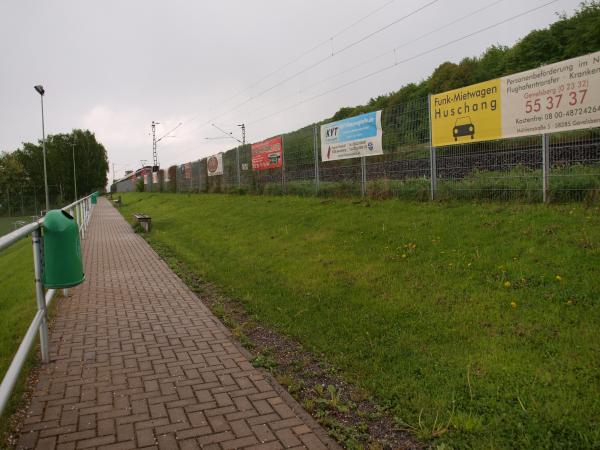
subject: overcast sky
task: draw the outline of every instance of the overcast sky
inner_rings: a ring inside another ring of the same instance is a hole
[[[127,169],[139,168],[141,160],[152,160],[151,120],[160,121],[156,133],[161,136],[181,122],[182,126],[158,144],[161,167],[200,158],[237,145],[233,140],[207,140],[221,135],[210,123],[239,135],[236,124],[247,123],[247,141],[257,141],[328,117],[341,107],[355,105],[427,77],[435,67],[447,60],[457,62],[464,57],[477,55],[493,44],[510,45],[533,29],[545,27],[557,19],[556,12],[573,12],[580,0],[559,0],[539,10],[323,96],[280,113],[283,109],[390,65],[546,3],[551,0],[370,0],[222,0],[218,1],[182,0],[1,0],[0,5],[0,151],[11,151],[41,137],[40,101],[32,86],[42,83],[46,90],[44,101],[47,134],[69,132],[74,128],[90,128],[104,145],[119,177]],[[283,81],[321,60],[325,61],[287,81]],[[348,69],[381,54],[385,55],[353,70]],[[429,33],[451,22],[456,23],[440,31]],[[285,65],[283,69],[269,77],[264,77]]]

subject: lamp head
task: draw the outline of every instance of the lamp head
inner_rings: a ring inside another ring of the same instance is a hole
[[[45,92],[45,91],[42,85],[38,85],[34,86],[34,88],[39,94],[43,96]]]

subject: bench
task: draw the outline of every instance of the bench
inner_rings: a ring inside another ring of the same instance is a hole
[[[133,214],[134,219],[138,222],[145,232],[150,232],[152,227],[151,218],[150,216],[144,214],[138,213],[134,213],[136,214]]]

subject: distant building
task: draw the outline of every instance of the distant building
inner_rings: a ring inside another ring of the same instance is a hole
[[[111,188],[111,192],[133,192],[137,190],[136,185],[142,180],[144,187],[144,191],[148,191],[152,190],[150,185],[158,183],[158,171],[154,173],[152,172],[153,166],[145,166],[135,171],[128,170],[122,178],[115,180]]]

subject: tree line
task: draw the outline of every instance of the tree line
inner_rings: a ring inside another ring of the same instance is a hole
[[[421,82],[407,84],[397,91],[371,99],[367,104],[341,108],[331,119],[338,120],[360,114],[411,102],[425,97],[429,94],[435,94],[516,73],[590,53],[600,50],[600,1],[595,0],[582,2],[577,10],[569,17],[565,12],[558,15],[559,19],[545,29],[533,30],[511,47],[502,45],[493,45],[478,57],[467,57],[458,63],[445,62],[438,66],[430,76]]]
[[[107,175],[109,167],[107,154],[103,145],[98,142],[93,132],[86,130],[76,129],[69,133],[50,135],[46,137],[46,159],[49,193],[52,207],[58,207],[75,200],[75,179],[76,181],[78,198],[99,189],[103,189],[107,182]],[[6,152],[0,153],[0,214],[21,215],[37,213],[41,209],[45,209],[44,188],[43,153],[42,140],[35,143],[27,142],[11,153]],[[76,179],[74,172],[75,163]]]

